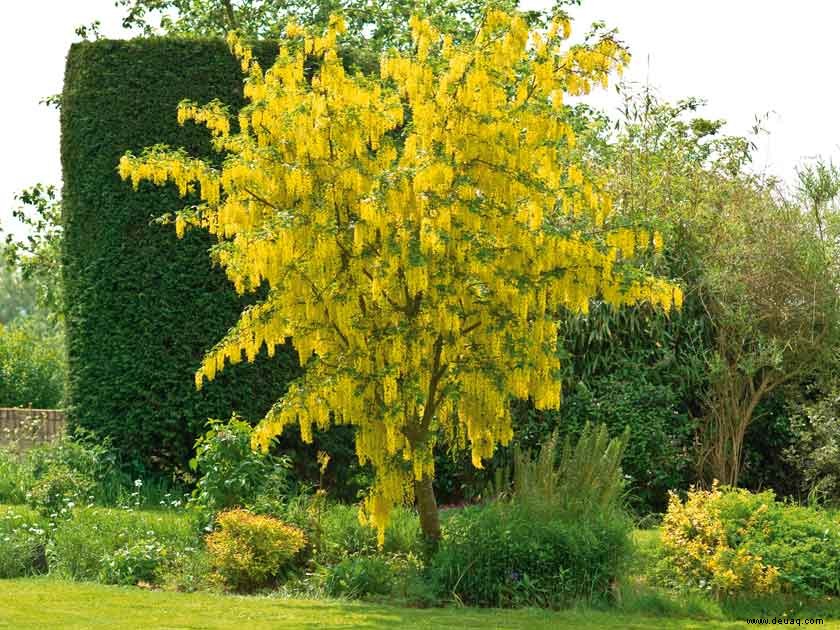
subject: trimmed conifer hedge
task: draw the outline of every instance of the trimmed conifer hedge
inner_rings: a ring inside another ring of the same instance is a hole
[[[203,356],[235,322],[247,299],[236,295],[222,270],[212,267],[207,251],[212,242],[208,234],[194,230],[179,242],[172,227],[154,223],[153,218],[184,206],[173,187],[142,185],[137,193],[117,176],[117,161],[127,149],[138,154],[144,147],[161,142],[199,156],[212,156],[207,130],[190,123],[183,127],[177,125],[176,106],[185,97],[202,103],[217,98],[236,111],[242,104],[242,74],[224,42],[217,40],[156,38],[125,41],[104,40],[74,44],[68,54],[61,110],[64,244],[63,254],[69,372],[67,413],[70,428],[83,427],[111,438],[126,462],[141,470],[171,470],[184,467],[207,418],[227,418],[233,410],[250,419],[259,419],[282,394],[299,367],[296,356],[288,347],[269,362],[263,352],[254,364],[243,363],[229,368],[199,392],[195,389],[193,376]],[[269,63],[276,46],[267,43],[255,46],[256,55]]]

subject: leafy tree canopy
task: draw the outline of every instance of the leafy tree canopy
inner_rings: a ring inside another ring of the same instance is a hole
[[[410,18],[415,14],[427,17],[435,28],[451,35],[456,42],[472,38],[484,12],[486,0],[179,0],[116,0],[116,5],[125,9],[123,24],[124,28],[140,28],[145,35],[164,33],[172,35],[224,37],[233,29],[246,38],[281,38],[286,23],[291,19],[306,27],[322,30],[327,27],[331,15],[340,13],[346,21],[347,29],[340,42],[342,48],[353,51],[355,64],[364,71],[375,71],[379,54],[393,47],[404,51],[411,46]],[[493,4],[502,10],[513,10],[519,4],[518,0],[496,0]],[[580,0],[557,0],[555,4],[558,10],[564,5],[578,4]],[[530,12],[525,15],[531,21],[539,20],[541,13]]]

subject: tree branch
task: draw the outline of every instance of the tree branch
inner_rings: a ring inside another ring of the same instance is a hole
[[[238,28],[238,24],[232,4],[231,0],[222,0],[224,11],[231,30],[235,30]]]

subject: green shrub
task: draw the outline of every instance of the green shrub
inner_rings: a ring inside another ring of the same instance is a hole
[[[814,498],[833,505],[840,505],[840,382],[835,382],[825,387],[825,392],[816,392],[818,399],[808,404],[801,404],[790,419],[790,429],[793,434],[792,442],[786,450],[786,460],[800,472],[806,491],[811,493]]]
[[[47,549],[50,572],[60,577],[81,580],[98,580],[103,573],[105,562],[120,550],[140,540],[154,540],[170,552],[199,546],[199,530],[196,517],[189,513],[170,511],[143,511],[92,507],[74,508],[71,517],[58,522]]]
[[[423,564],[417,555],[413,554],[379,552],[377,555],[350,555],[333,564],[325,565],[319,573],[324,594],[334,597],[338,596],[352,598],[388,597],[397,599],[411,605],[426,606],[436,602],[437,598],[432,586],[426,578]]]
[[[22,452],[0,449],[0,502],[16,504],[27,502],[44,510],[47,514],[60,511],[68,501],[76,503],[89,502],[91,495],[100,495],[101,484],[117,474],[114,455],[107,442],[100,444],[88,433],[81,431],[77,437],[63,435],[55,441],[38,444]]]
[[[390,566],[384,557],[359,555],[346,557],[336,564],[329,566],[325,583],[325,590],[329,596],[343,596],[353,598],[362,598],[373,595],[387,595],[391,593],[394,582],[394,576]]]
[[[631,499],[636,510],[643,513],[654,511],[663,512],[666,505],[668,488],[685,487],[691,474],[693,462],[692,440],[695,432],[695,425],[681,404],[674,387],[648,380],[649,375],[635,367],[618,371],[583,382],[566,396],[562,410],[564,431],[567,436],[578,437],[587,423],[604,423],[612,436],[619,436],[629,427],[630,436],[623,454],[621,466],[628,479]]]
[[[24,577],[46,572],[47,567],[45,553],[45,547],[50,524],[38,514],[23,507],[9,507],[0,505],[0,579]]]
[[[62,405],[64,397],[65,364],[63,347],[64,343],[63,337],[60,333],[52,332],[46,335],[39,330],[35,322],[24,321],[5,327],[0,323],[0,407],[30,407],[44,409],[58,408]]]
[[[108,474],[115,465],[115,455],[110,449],[110,441],[99,439],[89,432],[81,430],[74,436],[64,435],[56,441],[35,446],[27,454],[36,477],[40,476],[53,466],[58,465],[65,466],[90,477],[98,477]]]
[[[321,545],[316,557],[319,562],[326,564],[336,563],[345,558],[351,556],[371,555],[376,553],[377,549],[376,531],[372,528],[361,524],[359,520],[359,507],[350,505],[329,504],[323,510],[320,520],[321,532],[320,541]]]
[[[293,495],[283,499],[261,496],[249,507],[256,513],[271,515],[299,528],[305,533],[307,544],[303,557],[313,559],[317,564],[332,565],[349,555],[371,555],[379,552],[375,528],[360,523],[358,506],[329,502],[323,493]],[[422,547],[418,515],[414,510],[398,507],[392,511],[386,533],[384,545],[381,551],[387,554],[421,554]]]
[[[800,396],[798,388],[775,390],[756,406],[753,420],[748,427],[744,439],[742,462],[738,485],[755,492],[770,489],[779,497],[806,497],[813,486],[807,479],[807,469],[809,462],[821,460],[823,453],[818,452],[819,446],[814,443],[812,452],[806,449],[797,461],[790,458],[791,448],[797,445],[798,427],[796,399]],[[823,494],[820,499],[830,498]]]
[[[108,439],[101,440],[81,428],[74,436],[64,435],[54,442],[40,444],[27,451],[24,458],[36,482],[45,478],[59,476],[58,470],[63,475],[69,474],[82,480],[96,480],[95,485],[85,481],[85,489],[90,492],[84,495],[78,494],[74,501],[81,500],[87,502],[89,495],[102,502],[108,498],[106,490],[111,486],[125,483],[127,479],[119,472],[115,454]]]
[[[164,589],[182,592],[193,592],[199,590],[208,590],[215,586],[212,577],[213,570],[210,555],[202,549],[193,549],[188,547],[182,550],[176,550],[168,555],[166,561],[158,570],[158,581]]]
[[[784,591],[809,597],[840,594],[840,522],[830,513],[817,509],[777,502],[772,491],[753,495],[744,490],[723,493],[720,504],[720,515],[726,526],[728,539],[734,541],[741,540],[740,546],[770,565],[778,567],[780,582]]]
[[[106,553],[102,559],[99,581],[106,584],[134,585],[141,581],[153,584],[156,578],[156,574],[166,555],[165,547],[155,538],[150,538],[128,543],[115,551]]]
[[[489,505],[464,508],[446,520],[440,545],[431,562],[430,573],[442,597],[455,599],[465,604],[485,606],[561,606],[574,599],[596,600],[606,598],[614,581],[620,574],[628,549],[629,520],[613,516],[584,515],[578,518],[546,518],[544,514],[515,503],[496,502]]]
[[[514,499],[535,509],[566,516],[593,513],[610,513],[623,509],[623,499],[625,482],[621,466],[621,461],[629,439],[629,427],[620,438],[610,438],[606,424],[594,427],[587,422],[573,448],[568,437],[558,455],[558,433],[554,433],[543,443],[536,457],[515,447],[513,479]]]
[[[229,587],[238,591],[249,591],[268,585],[271,580],[280,576],[290,567],[295,557],[305,545],[305,537],[300,529],[285,524],[275,518],[263,515],[257,515],[242,509],[234,509],[220,513],[217,517],[218,530],[207,536],[206,543],[213,567]]]
[[[592,428],[587,424],[574,448],[567,439],[557,464],[557,434],[544,442],[536,459],[515,449],[513,493],[485,506],[467,508],[445,519],[441,544],[431,561],[431,574],[443,597],[451,597],[464,603],[488,606],[559,606],[573,599],[597,600],[607,597],[628,556],[632,526],[623,506],[624,481],[620,465],[628,435],[610,440],[606,426]]]
[[[321,520],[322,532],[322,546],[319,560],[328,563],[337,561],[345,556],[370,554],[374,554],[379,551],[375,529],[359,522],[359,506],[332,504],[326,507]],[[388,526],[382,551],[387,554],[400,554],[419,553],[421,546],[421,536],[418,516],[413,510],[397,508],[392,511]]]
[[[493,483],[495,471],[512,466],[514,447],[525,451],[537,449],[554,431],[558,432],[561,442],[567,438],[576,442],[587,423],[603,423],[612,437],[620,437],[629,426],[630,436],[621,463],[627,481],[629,506],[640,515],[665,512],[668,488],[686,488],[693,474],[695,422],[687,408],[693,399],[675,383],[671,369],[654,369],[624,360],[604,366],[607,374],[584,374],[563,387],[563,406],[557,410],[537,410],[531,401],[512,401],[514,439],[511,447],[498,449],[492,460],[480,471],[471,466],[469,449],[454,454],[443,451],[436,452],[436,487],[442,502],[456,504],[486,495],[487,486]],[[656,362],[663,366],[673,366],[673,358],[659,357]],[[610,352],[605,347],[599,347],[598,352]]]
[[[195,503],[214,512],[236,506],[247,506],[261,493],[277,498],[288,495],[291,485],[288,462],[286,458],[263,454],[251,448],[251,426],[235,416],[225,423],[214,419],[209,422],[209,430],[196,441],[196,456],[189,465],[200,474],[193,496]]]
[[[95,486],[93,479],[64,465],[55,465],[47,470],[32,486],[26,496],[26,503],[44,515],[54,517],[68,515],[75,506],[86,501]]]
[[[24,458],[0,448],[0,504],[21,504],[25,502],[26,496],[33,482],[31,471]]]
[[[754,494],[742,489],[719,489],[715,487],[710,491],[692,491],[684,503],[674,495],[663,523],[663,558],[661,568],[663,575],[679,586],[710,589],[721,595],[756,595],[780,589],[784,592],[807,597],[816,597],[840,594],[840,522],[829,513],[819,509],[780,503],[771,491]]]
[[[605,424],[611,437],[620,437],[629,426],[630,436],[623,454],[621,466],[628,479],[629,501],[637,513],[663,512],[667,504],[667,489],[687,487],[692,471],[695,424],[687,413],[676,389],[668,383],[657,382],[649,371],[636,366],[615,368],[608,375],[590,376],[565,389],[562,408],[558,410],[538,411],[525,402],[514,404],[516,442],[523,450],[534,449],[557,430],[561,440],[568,438],[576,442],[587,424]]]

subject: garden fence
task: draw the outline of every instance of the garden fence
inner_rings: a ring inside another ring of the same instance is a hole
[[[53,410],[18,408],[0,408],[0,445],[14,445],[19,448],[27,448],[35,444],[54,440],[64,432],[66,420],[64,410]]]

